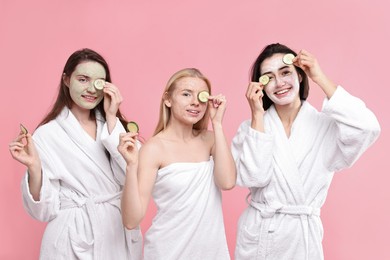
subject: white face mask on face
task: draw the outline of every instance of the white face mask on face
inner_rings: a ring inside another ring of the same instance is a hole
[[[72,99],[76,106],[82,109],[90,110],[96,107],[102,100],[104,96],[103,90],[97,90],[94,85],[94,80],[101,79],[105,80],[106,74],[104,67],[99,63],[92,61],[87,61],[77,65],[74,71],[71,75],[67,84]],[[67,80],[64,81],[67,82]]]
[[[267,75],[270,79],[269,83],[264,87],[265,92],[269,98],[273,101],[275,105],[287,105],[296,102],[299,98],[300,78],[294,66],[292,65],[287,65],[283,62],[283,58],[284,54],[274,54],[274,55],[266,59],[262,62],[261,67],[262,75]]]

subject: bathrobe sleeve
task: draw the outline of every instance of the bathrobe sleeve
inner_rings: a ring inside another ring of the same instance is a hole
[[[272,166],[272,161],[274,141],[274,135],[266,134],[255,130],[250,126],[251,122],[249,120],[242,123],[239,128],[237,133],[232,141],[232,152],[238,174],[237,179],[237,185],[244,187],[264,187],[269,183],[273,171],[271,170]]]
[[[118,118],[116,124],[110,135],[108,129],[107,123],[104,124],[101,136],[102,143],[110,154],[111,158],[111,166],[114,173],[114,177],[119,184],[123,186],[125,182],[126,162],[122,156],[119,152],[117,148],[119,144],[119,137],[120,133],[124,133],[126,132],[123,126]]]
[[[34,141],[40,157],[42,166],[42,184],[40,192],[40,197],[38,202],[34,200],[30,191],[28,181],[30,173],[26,172],[25,176],[22,180],[22,184],[21,184],[23,199],[23,204],[27,212],[34,218],[40,221],[46,222],[51,220],[55,218],[60,208],[59,193],[59,180],[55,178],[55,168],[52,163],[53,162],[50,158],[50,156],[45,150],[40,143],[39,139]]]
[[[379,137],[380,131],[380,126],[378,121],[374,114],[368,109],[363,101],[355,97],[350,94],[339,85],[331,98],[324,101],[322,112],[331,118],[331,122],[325,138],[325,164],[329,171],[337,171],[352,166],[354,163],[371,144]]]

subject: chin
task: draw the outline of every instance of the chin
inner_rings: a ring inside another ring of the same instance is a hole
[[[83,109],[92,110],[97,107],[97,104],[93,104],[95,105],[87,105],[89,106],[86,105],[82,106]]]
[[[272,100],[275,105],[281,106],[288,105],[294,102],[291,100]]]
[[[282,99],[277,99],[275,98],[270,100],[272,100],[274,104],[282,106],[284,105],[288,105],[293,103],[297,101],[296,100],[297,96],[288,96],[290,97],[286,97]]]

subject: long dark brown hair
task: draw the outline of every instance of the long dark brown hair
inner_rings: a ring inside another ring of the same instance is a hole
[[[79,63],[90,61],[96,62],[100,64],[104,67],[106,74],[106,81],[111,83],[111,77],[109,67],[106,61],[101,55],[94,51],[88,48],[84,48],[73,53],[68,59],[64,67],[63,72],[61,76],[57,98],[51,110],[50,111],[39,124],[38,126],[44,125],[57,117],[65,106],[71,109],[74,104],[69,92],[69,88],[65,84],[63,79],[65,77],[63,76],[70,77]],[[95,110],[99,111],[106,121],[106,114],[104,108],[104,104],[103,99],[95,108],[90,111],[90,117],[95,119]],[[116,115],[126,130],[126,120],[118,108],[118,110]]]
[[[251,82],[258,82],[259,78],[262,74],[261,69],[261,65],[264,60],[276,54],[280,53],[284,54],[291,53],[296,57],[297,53],[288,47],[284,45],[278,43],[274,43],[266,46],[259,55],[256,60],[253,64],[251,68]],[[302,81],[300,83],[299,95],[301,100],[306,100],[309,94],[309,83],[308,78],[305,72],[301,68],[294,66],[298,74],[302,77]],[[263,99],[263,107],[266,111],[273,103],[273,102],[265,93],[262,99]]]

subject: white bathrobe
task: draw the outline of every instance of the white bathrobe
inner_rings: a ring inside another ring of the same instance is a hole
[[[65,259],[100,259],[104,260],[113,259],[140,259],[142,251],[142,236],[139,229],[127,231],[122,224],[120,206],[120,196],[125,177],[125,171],[126,163],[117,150],[117,146],[119,142],[119,133],[125,131],[118,118],[113,132],[109,135],[107,127],[100,113],[96,113],[97,125],[96,141],[86,133],[68,108],[64,108],[60,115],[55,119],[37,129],[33,136],[42,164],[42,184],[39,201],[34,201],[29,190],[27,173],[22,182],[22,189],[24,205],[29,214],[38,220],[48,222],[42,241],[40,259]]]
[[[145,260],[195,260],[223,260],[230,259],[226,239],[223,218],[221,200],[221,192],[214,183],[214,177],[213,172],[214,164],[212,158],[210,161],[195,163],[173,163],[159,170],[152,195],[157,207],[157,214],[153,220],[152,225],[145,235],[145,247],[144,252]]]
[[[360,99],[352,96],[339,86],[331,98],[324,101],[322,112],[319,112],[305,100],[291,128],[291,136],[287,137],[282,124],[273,105],[267,110],[264,117],[265,133],[258,132],[250,127],[251,121],[243,122],[232,142],[232,152],[235,159],[238,172],[237,185],[250,188],[249,206],[243,213],[239,220],[235,255],[237,259],[314,260],[323,259],[323,251],[322,247],[323,229],[320,217],[320,208],[324,203],[334,172],[351,166],[361,155],[377,138],[380,132],[380,126],[375,116]]]

